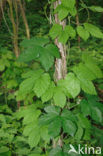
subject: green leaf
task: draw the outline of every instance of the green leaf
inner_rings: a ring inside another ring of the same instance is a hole
[[[89,101],[83,100],[81,102],[81,110],[84,115],[85,116],[89,116],[87,115],[91,116],[92,119],[98,122],[102,122],[102,111],[101,113],[102,109],[102,104],[98,102],[98,100],[96,96],[90,95],[86,95],[86,96],[88,100]]]
[[[72,26],[65,26],[64,30],[62,30],[61,34],[59,36],[59,40],[58,41],[64,44],[66,43],[69,38],[69,37],[74,38],[76,34],[75,31]]]
[[[90,140],[91,136],[91,124],[89,120],[81,114],[78,114],[78,116],[79,122],[78,120],[79,126],[80,124],[82,128],[86,130],[85,131],[83,138],[85,140]]]
[[[79,77],[83,77],[88,80],[95,80],[96,78],[95,74],[90,70],[87,68],[86,64],[81,63],[80,62],[78,66],[74,66],[73,70],[77,76],[79,79]]]
[[[21,107],[19,111],[18,112],[17,111],[15,115],[17,120],[18,119],[24,118],[23,119],[23,124],[26,125],[27,125],[36,120],[37,120],[41,113],[39,109],[38,111],[35,107],[35,105],[30,105],[31,106],[27,106],[25,109],[25,107]]]
[[[8,80],[7,83],[7,88],[10,89],[11,89],[18,86],[18,84],[16,80],[14,79],[10,79],[12,80]]]
[[[92,81],[87,80],[82,77],[79,77],[81,87],[83,91],[89,94],[97,95],[97,93],[93,84]]]
[[[11,151],[7,151],[9,152],[5,152],[1,154],[0,155],[1,156],[11,156]]]
[[[98,67],[96,62],[93,57],[89,56],[91,54],[87,53],[84,53],[82,56],[82,61],[86,64],[84,65],[88,68],[86,69],[89,70],[89,74],[87,74],[91,76],[92,73],[95,77],[95,79],[98,78],[102,78],[103,77],[103,73],[99,67]],[[91,75],[90,73],[91,71]]]
[[[103,34],[99,28],[94,25],[88,23],[84,23],[84,26],[87,31],[93,36],[99,38],[103,38]]]
[[[42,71],[44,70],[41,69],[39,70],[35,70],[37,71],[31,70],[27,71],[27,72],[22,74],[22,78],[29,78],[33,76],[35,77],[36,76],[36,72],[38,76],[39,72],[42,73],[40,72],[44,73]]]
[[[78,26],[77,28],[77,32],[80,37],[84,40],[86,41],[89,37],[89,35],[88,31],[81,26]]]
[[[74,7],[76,3],[76,1],[74,0],[61,0],[62,4],[66,7],[70,8],[74,8]]]
[[[33,89],[37,96],[40,97],[43,95],[48,88],[50,84],[50,78],[49,74],[46,73],[44,74],[37,80],[36,79],[35,85]]]
[[[96,107],[91,107],[92,116],[91,114],[92,119],[96,121],[101,123],[103,120],[101,111]]]
[[[75,133],[75,138],[77,141],[81,140],[81,139],[83,135],[83,131],[84,133],[83,129],[80,124],[78,124],[78,128],[76,134]]]
[[[76,1],[74,0],[61,0],[62,3],[61,4],[62,7],[60,8],[59,6],[58,11],[58,12],[64,8],[69,12],[68,13],[69,13],[73,16],[75,16],[77,12],[75,7]],[[68,16],[67,12],[65,11],[64,10],[65,14],[63,12],[62,10],[60,15],[62,16],[60,16],[62,20],[64,17],[66,17],[67,14]],[[66,15],[63,17],[62,13],[63,14]]]
[[[67,97],[72,97],[68,91],[66,87],[67,84],[66,80],[62,79],[57,82],[57,86],[61,88],[59,89],[64,92]]]
[[[78,121],[77,120],[74,114],[70,111],[66,109],[63,109],[61,116],[62,120],[66,120],[64,119],[69,120],[70,120],[74,122]]]
[[[60,108],[58,107],[52,106],[48,106],[43,109],[48,113],[56,115],[59,115],[60,111]]]
[[[50,53],[53,57],[60,58],[60,53],[58,48],[53,44],[48,44],[45,48],[47,49],[48,53]]]
[[[48,71],[52,66],[54,62],[54,57],[49,53],[47,49],[43,50],[45,51],[41,51],[39,60],[46,71]]]
[[[61,21],[68,16],[69,11],[68,10],[68,9],[62,6],[59,10],[58,13],[58,17],[60,21],[61,19]]]
[[[52,28],[50,30],[49,34],[52,39],[55,39],[58,35],[59,37],[59,35],[62,30],[62,26],[58,24],[54,24]]]
[[[66,76],[65,81],[65,85],[67,86],[65,86],[68,91],[72,96],[74,99],[80,92],[80,83],[73,73],[70,73]]]
[[[24,119],[23,118],[23,123],[25,126],[24,125],[23,135],[26,136],[27,136],[27,141],[30,146],[30,148],[32,148],[36,146],[39,142],[40,138],[40,130],[39,132],[40,128],[38,126],[37,118],[39,117],[40,113],[40,111],[39,110],[35,110],[35,109],[34,105],[31,105],[26,108],[20,110],[20,112],[18,112],[18,117],[21,118],[23,117]]]
[[[36,121],[34,126],[33,122],[31,122],[31,123],[26,125],[24,128],[23,132],[24,138],[26,136],[30,136],[28,135],[32,132],[33,128],[34,130],[37,125],[37,123]]]
[[[43,53],[44,49],[44,48],[38,45],[33,46],[35,47],[28,47],[25,51],[21,53],[18,59],[18,61],[29,62],[33,60],[34,60],[39,57],[41,50]]]
[[[41,156],[41,154],[37,154],[39,153],[35,154],[37,153],[33,154],[29,154],[28,156]],[[43,156],[45,156],[44,154]]]
[[[48,128],[44,126],[45,127],[41,127],[40,133],[41,137],[44,141],[49,142],[50,141],[50,137],[48,133]]]
[[[54,82],[51,82],[49,87],[41,97],[43,103],[49,101],[53,96],[55,86]]]
[[[101,84],[99,84],[98,87],[99,89],[103,90],[103,83]]]
[[[87,79],[86,80],[86,76],[85,78],[83,73],[82,75],[82,71],[79,75],[78,69],[79,68],[75,66],[73,69],[74,73],[76,73],[77,76],[80,82],[80,85],[83,91],[89,94],[97,95],[95,94],[97,94],[94,86],[92,82],[93,81],[91,81]]]
[[[30,47],[28,48],[33,47],[35,48],[35,45],[42,46],[43,46],[48,43],[49,43],[49,39],[48,38],[40,37],[34,37],[30,39],[25,39],[19,44],[23,47],[26,48]]]
[[[95,12],[103,12],[103,8],[99,6],[92,6],[87,8],[89,8],[89,9]]]
[[[103,74],[101,70],[97,65],[90,62],[85,62],[86,67],[92,72],[90,73],[93,73],[94,74],[96,78],[103,78]]]
[[[64,93],[61,89],[62,88],[56,87],[54,93],[54,97],[53,95],[54,102],[56,106],[60,106],[62,108],[65,106],[66,102],[66,97]]]
[[[34,110],[33,112],[33,110],[29,112],[28,113],[24,118],[23,123],[25,125],[37,120],[41,113],[40,110]]]
[[[45,126],[49,124],[53,121],[55,120],[55,119],[58,115],[55,113],[47,113],[49,114],[45,114],[41,116],[39,120],[39,124]]]
[[[35,145],[36,147],[39,142],[40,140],[40,136],[39,129],[40,131],[39,127],[35,127],[34,130],[33,128],[29,135],[28,142],[31,148],[35,147]]]
[[[30,92],[31,90],[32,92],[32,89],[34,86],[36,80],[40,78],[39,77],[43,74],[43,70],[39,69],[41,70],[37,70],[30,72],[32,73],[28,72],[24,74],[26,75],[23,77],[30,77],[26,79],[20,84],[19,94],[24,94],[25,92],[25,94]]]
[[[20,88],[19,93],[22,94],[23,93],[24,94],[25,93],[26,94],[30,92],[31,92],[32,89],[35,83],[34,79],[30,78],[29,78],[25,80],[20,84]]]
[[[55,120],[54,120],[50,123],[48,128],[48,132],[51,137],[56,137],[60,134],[61,128],[61,121],[60,117],[56,117]],[[56,129],[55,130],[55,128],[56,128]]]
[[[1,64],[1,59],[0,61],[0,69],[1,73],[5,68],[5,65],[3,64]]]
[[[79,94],[80,90],[80,83],[78,79],[77,79],[73,73],[68,73],[65,79],[63,80],[58,81],[58,86],[62,87],[64,89],[62,89],[68,97],[72,98],[73,96],[73,98],[77,96]]]
[[[59,36],[59,37],[58,41],[62,43],[62,44],[66,44],[66,42],[67,42],[69,38],[69,34],[67,33],[65,29],[64,29]]]
[[[81,111],[84,116],[92,115],[91,114],[91,112],[90,107],[88,101],[84,100],[82,100],[80,104],[81,108]]]
[[[29,62],[36,59],[37,60],[39,60],[42,65],[45,69],[47,72],[52,65],[53,65],[54,61],[54,56],[57,56],[58,58],[59,53],[58,49],[52,44],[49,45],[45,47],[45,44],[47,44],[48,39],[45,39],[45,37],[43,42],[43,38],[37,38],[37,41],[34,37],[34,39],[26,40],[25,42],[25,39],[23,45],[27,44],[25,45],[27,46],[23,46],[25,47],[24,52],[20,53],[22,54],[20,55],[18,60],[20,61]],[[27,42],[28,40],[28,44]]]
[[[81,114],[78,114],[77,116],[79,120],[80,121],[78,121],[82,128],[85,128],[90,129],[91,127],[90,121],[89,121],[87,117],[85,117]]]
[[[42,115],[39,120],[39,124],[42,125],[47,125],[48,127],[48,134],[52,137],[57,137],[59,135],[61,128],[61,119],[59,115],[60,111],[60,108],[52,106],[49,106],[45,108],[45,112],[46,110],[47,114]],[[56,126],[56,131],[55,129]]]
[[[2,152],[2,154],[9,151],[9,148],[5,146],[1,146],[3,147],[0,147],[0,155]]]
[[[52,0],[50,1],[55,2],[57,0]]]
[[[96,64],[96,61],[94,57],[90,55],[90,52],[89,52],[85,51],[87,52],[82,53],[82,61],[85,63],[91,62],[92,64]]]
[[[66,33],[70,36],[68,37],[75,38],[76,34],[76,33],[72,26],[69,25],[65,26],[65,30],[64,28],[65,32],[68,32]]]
[[[86,129],[83,137],[83,140],[89,141],[91,138],[91,129]]]
[[[98,108],[103,112],[103,110],[102,103],[99,102],[100,100],[98,96],[90,95],[86,95],[86,96],[88,100],[89,105],[94,107],[94,106]]]
[[[49,156],[63,156],[62,150],[58,145],[57,147],[51,150],[49,154]]]
[[[71,121],[69,120],[63,120],[63,128],[64,132],[68,133],[69,135],[74,136],[75,133],[77,129],[75,124]]]
[[[10,61],[6,58],[3,59],[2,57],[0,60],[0,71],[6,70],[5,69],[5,67],[10,67]]]
[[[69,13],[70,11],[71,16],[76,16],[77,12],[76,7],[72,8],[69,8]]]

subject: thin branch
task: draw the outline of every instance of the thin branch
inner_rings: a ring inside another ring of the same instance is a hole
[[[1,3],[0,7],[1,5],[1,8],[3,19],[7,28],[9,33],[10,33],[11,36],[13,36],[13,34],[10,29],[7,23],[4,13],[2,1],[0,3]]]
[[[21,2],[21,0],[17,0],[20,7],[21,12],[24,23],[26,31],[27,37],[29,40],[30,38],[30,32],[28,24],[25,13],[23,6]]]

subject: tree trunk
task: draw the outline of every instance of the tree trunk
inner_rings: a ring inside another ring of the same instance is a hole
[[[25,13],[23,6],[21,2],[21,0],[17,0],[20,7],[21,12],[24,23],[26,31],[27,37],[29,40],[30,38],[30,33],[28,24]]]
[[[17,59],[19,55],[18,41],[18,36],[17,27],[14,19],[13,10],[13,5],[12,0],[8,0],[9,5],[10,9],[10,16],[12,24],[13,30],[13,38],[14,52]]]
[[[55,39],[55,44],[58,48],[60,53],[61,58],[60,59],[56,59],[55,64],[55,78],[56,82],[61,79],[64,79],[67,73],[67,69],[66,56],[66,46],[59,42],[58,43],[58,38]],[[63,139],[62,134],[61,134],[59,139],[57,143],[56,143],[54,139],[53,141],[53,148],[55,148],[58,144],[61,148],[63,145],[63,141],[62,141]],[[61,21],[58,19],[58,15],[56,13],[55,16],[55,23],[62,25],[63,28],[63,30],[66,25],[66,20]],[[58,1],[54,2],[54,8],[55,10],[57,6],[61,4],[61,1],[60,0],[56,0]]]
[[[19,57],[19,53],[18,40],[18,14],[17,16],[18,12],[17,10],[18,10],[17,6],[18,7],[16,2],[15,0],[14,4],[16,15],[16,23],[14,19],[13,8],[13,1],[11,0],[7,0],[9,4],[10,12],[10,18],[12,23],[13,31],[13,38],[14,52],[17,59]],[[20,107],[20,101],[18,101],[17,104],[18,110]]]
[[[66,56],[66,49],[65,45],[64,45],[61,43],[59,43],[57,38],[56,37],[55,42],[56,46],[58,47],[60,52],[61,58],[60,59],[56,59],[55,66],[55,78],[57,82],[59,80],[65,78],[67,71]],[[61,21],[63,22],[59,21],[58,16],[59,15],[55,14],[55,23],[57,23],[61,25],[62,25],[62,26],[64,30],[65,24],[66,26],[66,21],[65,20]],[[60,0],[56,0],[58,1],[54,2],[54,10],[60,3],[61,5],[61,1]]]

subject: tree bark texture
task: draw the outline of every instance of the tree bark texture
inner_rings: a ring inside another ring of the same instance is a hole
[[[64,79],[67,73],[67,69],[66,56],[66,46],[59,42],[57,37],[55,40],[55,44],[58,48],[60,53],[61,58],[60,59],[56,59],[55,64],[55,78],[56,82],[61,79]],[[58,19],[58,15],[57,14],[53,15],[55,16],[55,23],[62,25],[63,30],[64,29],[66,25],[66,20],[61,21]],[[61,148],[63,146],[63,142],[62,139],[63,141],[62,135],[62,133],[57,143],[56,143],[54,139],[53,141],[53,148],[55,148],[58,144]],[[61,4],[61,1],[60,0],[56,0],[58,1],[54,2],[54,8],[55,10],[57,6]]]
[[[24,23],[26,31],[27,37],[29,40],[30,38],[30,32],[28,24],[25,13],[24,8],[21,2],[21,0],[17,0],[20,7],[21,12]]]
[[[18,35],[17,26],[15,22],[13,11],[13,5],[12,0],[8,0],[10,11],[10,18],[12,23],[13,31],[13,38],[14,52],[17,59],[19,55],[18,41]]]
[[[65,78],[67,71],[66,56],[66,46],[59,42],[58,43],[58,38],[56,38],[55,41],[56,46],[58,47],[60,52],[61,58],[60,59],[56,59],[55,64],[55,78],[57,82],[59,80]],[[62,25],[63,28],[63,30],[66,24],[66,20],[61,21],[58,19],[58,15],[56,13],[55,16],[55,23]],[[60,0],[56,0],[58,1],[54,2],[54,10],[59,4],[60,6],[61,2]]]

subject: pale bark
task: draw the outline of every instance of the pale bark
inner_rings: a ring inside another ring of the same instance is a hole
[[[25,13],[23,6],[21,2],[21,0],[17,0],[20,7],[21,12],[24,23],[26,31],[27,37],[29,40],[30,38],[30,32],[28,24]]]
[[[55,40],[55,44],[58,48],[60,53],[61,58],[60,59],[56,59],[55,64],[55,80],[57,81],[61,79],[64,79],[66,75],[67,71],[66,56],[66,46],[59,42],[57,37]],[[58,19],[58,15],[56,13],[55,16],[55,23],[62,25],[63,29],[65,28],[66,24],[66,20],[61,21]],[[61,134],[59,139],[57,143],[53,140],[53,148],[54,148],[58,145],[62,147],[63,145],[63,139],[62,134]],[[60,3],[61,5],[61,1],[60,0],[56,0],[58,1],[54,2],[54,10]]]
[[[66,49],[65,45],[61,44],[63,43],[58,42],[58,38],[56,38],[55,41],[56,46],[58,47],[60,52],[61,58],[60,59],[56,59],[55,66],[55,77],[56,81],[57,81],[64,78],[65,77],[67,72],[66,57]],[[55,16],[55,23],[57,23],[61,25],[62,25],[62,26],[64,30],[65,24],[66,26],[66,21],[65,20],[61,21],[58,19],[58,15],[56,13]],[[60,0],[56,0],[58,1],[54,2],[54,9],[62,2]]]
[[[10,17],[13,29],[13,38],[14,52],[17,59],[19,57],[19,53],[18,40],[18,17],[17,12],[18,14],[17,9],[17,5],[16,0],[14,6],[15,6],[16,16],[16,23],[15,21],[13,11],[13,5],[12,0],[7,0],[9,4],[10,13]],[[17,101],[17,106],[19,110],[20,107],[20,101]]]
[[[12,23],[13,31],[13,38],[14,52],[17,59],[19,55],[18,41],[18,37],[17,26],[14,19],[13,10],[13,5],[12,0],[7,0],[9,4],[10,12],[10,18]]]

